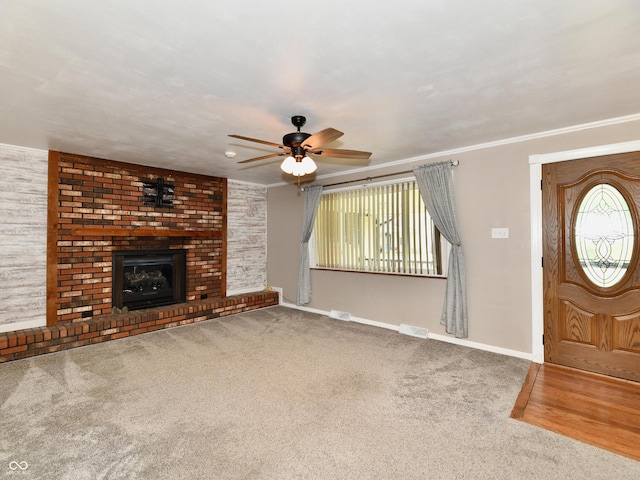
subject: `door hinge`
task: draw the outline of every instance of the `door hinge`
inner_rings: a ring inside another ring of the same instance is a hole
[[[542,338],[542,345],[546,344],[545,343],[545,337],[543,333]]]
[[[543,181],[541,178],[540,185],[540,189],[543,190]]]
[[[544,268],[544,257],[541,257],[541,267]]]

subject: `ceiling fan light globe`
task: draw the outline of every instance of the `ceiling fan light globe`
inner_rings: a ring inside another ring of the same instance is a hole
[[[316,171],[317,170],[317,166],[314,161],[310,158],[305,156],[302,160],[301,165],[305,174],[310,174]]]
[[[285,159],[281,165],[281,170],[286,173],[289,174],[293,174],[295,168],[297,163],[294,157],[290,156],[286,158]]]
[[[292,175],[299,177],[303,176],[306,174],[303,166],[301,162],[295,162],[295,164],[293,170]]]

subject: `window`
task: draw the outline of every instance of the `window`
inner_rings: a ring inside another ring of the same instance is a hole
[[[584,196],[576,213],[575,222],[575,243],[579,264],[590,281],[600,287],[606,288],[616,285],[623,279],[629,268],[632,258],[634,243],[634,225],[630,208],[625,198],[615,186],[605,183],[601,183],[591,188]]]
[[[316,268],[429,276],[442,276],[446,274],[443,261],[449,252],[448,243],[442,238],[426,210],[415,181],[407,181],[350,190],[324,193],[319,204],[314,226],[313,247]]]

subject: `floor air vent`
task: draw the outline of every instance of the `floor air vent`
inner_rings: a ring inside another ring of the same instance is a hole
[[[334,310],[331,310],[329,316],[331,318],[332,318],[344,321],[350,321],[351,317],[351,314],[347,312],[338,311]]]
[[[401,324],[399,329],[399,333],[400,333],[424,339],[428,338],[428,330],[425,328],[418,327],[405,324]]]

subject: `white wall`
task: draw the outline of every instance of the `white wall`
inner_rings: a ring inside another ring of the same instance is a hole
[[[1,227],[0,232],[0,331],[8,331],[46,325],[46,267],[48,152],[5,145],[0,145],[0,223]]]
[[[263,186],[229,180],[227,186],[227,295],[231,295],[264,289],[267,279],[266,267],[267,251],[267,189]]]

